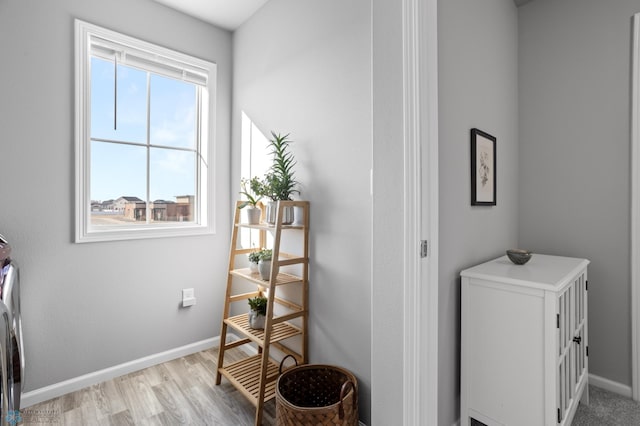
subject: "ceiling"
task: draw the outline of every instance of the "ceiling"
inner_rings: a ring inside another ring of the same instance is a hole
[[[153,0],[169,7],[217,26],[228,30],[233,31],[243,24],[247,20],[269,0]],[[515,4],[519,7],[533,0],[513,0]]]
[[[231,31],[235,30],[254,14],[258,10],[269,0],[153,0],[159,3],[217,26]]]

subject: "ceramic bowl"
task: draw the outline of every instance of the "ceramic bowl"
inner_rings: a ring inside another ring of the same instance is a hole
[[[532,253],[529,251],[521,249],[510,249],[506,251],[506,253],[509,259],[515,264],[519,265],[523,265],[527,263],[532,257]]]

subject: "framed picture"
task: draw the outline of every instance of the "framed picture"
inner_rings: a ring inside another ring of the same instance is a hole
[[[471,205],[486,206],[496,206],[496,138],[487,133],[475,128],[471,129]]]

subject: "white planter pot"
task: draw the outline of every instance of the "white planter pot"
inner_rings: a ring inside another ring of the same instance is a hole
[[[248,206],[243,209],[246,213],[245,214],[245,223],[250,224],[259,224],[260,220],[261,213],[261,209],[257,207]]]
[[[267,202],[266,209],[266,220],[269,225],[274,225],[277,219],[277,202]],[[282,220],[283,224],[288,225],[294,223],[294,209],[291,205],[283,208]]]
[[[249,312],[249,324],[250,328],[255,329],[264,329],[265,323],[265,316],[259,314],[255,311],[251,310]]]
[[[261,260],[258,265],[258,269],[261,277],[264,280],[269,280],[271,273],[271,260],[266,260],[268,261]]]
[[[257,273],[259,272],[258,268],[258,264],[253,262],[249,262],[249,266],[251,273]]]

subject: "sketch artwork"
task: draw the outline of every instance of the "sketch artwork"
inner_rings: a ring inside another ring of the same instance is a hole
[[[471,204],[490,206],[496,205],[496,138],[484,132],[477,129],[471,129],[471,173],[472,195]]]

